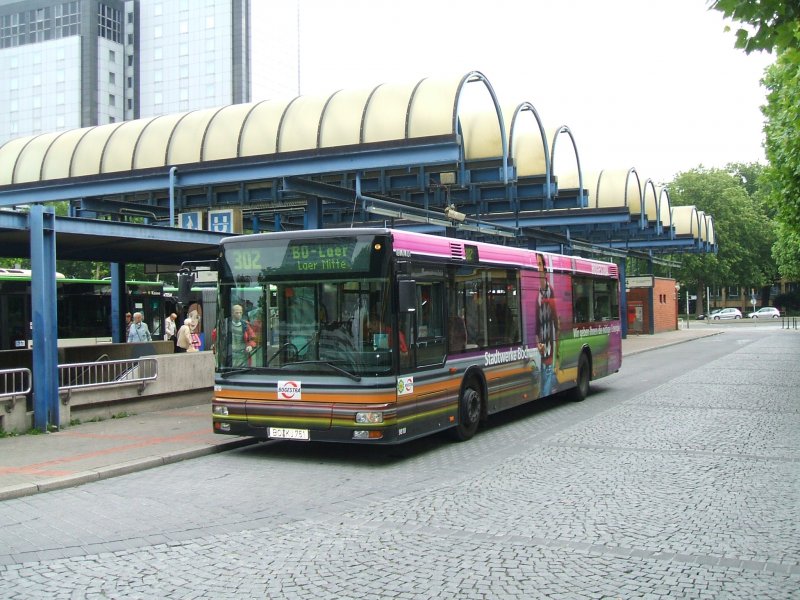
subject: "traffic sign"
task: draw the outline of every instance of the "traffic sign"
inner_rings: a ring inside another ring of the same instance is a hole
[[[200,230],[204,229],[203,226],[203,211],[193,211],[189,212],[179,213],[179,221],[180,227],[185,229]]]
[[[240,233],[242,230],[242,218],[241,209],[218,209],[218,210],[208,210],[208,229],[213,232],[222,233]]]

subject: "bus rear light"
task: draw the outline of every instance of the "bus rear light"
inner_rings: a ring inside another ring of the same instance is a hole
[[[224,416],[228,416],[229,414],[227,406],[219,405],[213,405],[212,410],[213,415]]]
[[[230,424],[228,423],[215,422],[213,425],[214,429],[219,431],[228,432],[230,431]]]
[[[355,430],[353,433],[353,439],[381,439],[383,436],[383,432],[379,431],[361,430]]]
[[[362,424],[379,424],[383,423],[383,412],[357,412],[355,415],[355,422]]]

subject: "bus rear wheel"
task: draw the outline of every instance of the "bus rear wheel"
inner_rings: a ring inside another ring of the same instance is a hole
[[[473,379],[466,383],[461,392],[459,399],[458,424],[451,431],[454,438],[458,441],[466,441],[472,438],[477,431],[480,421],[482,409],[482,396],[477,382]]]
[[[576,387],[573,392],[573,400],[577,402],[583,401],[589,394],[590,381],[591,375],[590,363],[587,355],[584,351],[579,358]]]

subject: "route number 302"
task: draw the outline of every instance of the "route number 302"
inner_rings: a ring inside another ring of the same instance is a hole
[[[233,256],[233,266],[234,270],[239,271],[259,270],[262,268],[260,260],[261,258],[260,252],[255,250],[241,250],[235,252]]]

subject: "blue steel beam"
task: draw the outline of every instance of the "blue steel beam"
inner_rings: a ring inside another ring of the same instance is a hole
[[[31,300],[33,327],[33,351],[34,427],[42,432],[47,431],[49,425],[59,426],[58,367],[56,287],[54,208],[37,205],[30,209],[30,235],[32,276],[31,285]]]
[[[255,181],[313,174],[328,174],[404,167],[422,164],[435,165],[456,163],[460,155],[460,142],[456,136],[439,136],[428,141],[396,147],[379,146],[348,154],[308,155],[278,159],[269,157],[253,158],[178,166],[177,185],[181,187],[194,187]],[[16,186],[3,186],[0,190],[0,207],[73,199],[88,196],[101,196],[170,189],[170,166],[165,168],[142,173],[130,172]]]

